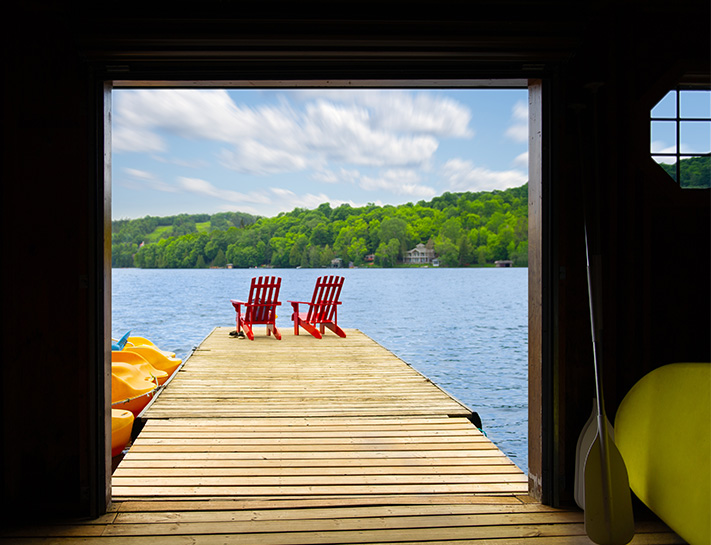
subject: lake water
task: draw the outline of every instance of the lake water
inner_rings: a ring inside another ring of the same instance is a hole
[[[235,313],[229,299],[247,299],[251,277],[264,274],[282,277],[280,297],[282,305],[276,325],[284,329],[292,327],[287,300],[310,300],[316,278],[325,274],[338,274],[346,277],[337,321],[341,327],[358,329],[411,365],[465,405],[479,414],[488,437],[523,470],[527,473],[527,269],[516,268],[424,269],[356,269],[322,270],[313,269],[231,270],[165,270],[113,269],[112,334],[116,339],[128,330],[152,340],[162,348],[172,350],[184,358],[217,326],[234,326]]]

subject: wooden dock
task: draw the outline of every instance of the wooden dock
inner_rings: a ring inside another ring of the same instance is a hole
[[[113,508],[101,519],[72,524],[24,526],[0,532],[0,543],[114,545],[247,544],[466,543],[507,545],[517,543],[588,544],[579,510],[556,510],[539,504],[527,496],[527,477],[470,422],[471,411],[397,357],[357,330],[348,330],[346,340],[328,334],[321,340],[284,331],[282,342],[258,332],[254,341],[229,337],[229,328],[216,328],[197,349],[144,414],[146,424],[113,474]],[[660,523],[638,523],[634,543],[684,543]]]

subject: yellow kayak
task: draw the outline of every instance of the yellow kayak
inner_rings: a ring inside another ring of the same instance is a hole
[[[631,488],[641,501],[682,538],[692,545],[711,543],[711,438],[711,363],[674,363],[656,369],[646,375],[633,387],[620,404],[615,421],[615,442],[626,464]]]

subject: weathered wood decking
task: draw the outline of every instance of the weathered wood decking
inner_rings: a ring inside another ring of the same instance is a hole
[[[358,331],[349,329],[346,340],[327,334],[322,340],[285,331],[282,342],[258,333],[254,341],[229,337],[230,328],[218,328],[203,342],[145,414],[146,425],[114,473],[112,511],[99,519],[82,523],[14,528],[0,535],[1,543],[36,544],[78,543],[95,545],[254,544],[444,543],[509,544],[517,543],[588,544],[580,512],[554,509],[540,505],[527,496],[526,476],[468,420],[471,412],[401,360]],[[658,523],[641,523],[633,543],[684,543]]]

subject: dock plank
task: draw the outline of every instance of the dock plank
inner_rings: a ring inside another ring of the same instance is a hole
[[[580,511],[555,509],[540,504],[527,495],[527,476],[470,421],[473,412],[400,359],[357,330],[347,330],[346,340],[327,334],[320,340],[283,330],[283,341],[257,334],[254,341],[229,337],[230,328],[215,328],[143,414],[143,428],[113,473],[113,504],[108,514],[94,521],[15,527],[0,531],[0,544],[35,545],[236,545],[266,543],[275,545],[364,544],[589,545]],[[684,542],[661,523],[641,521],[632,545],[670,545]]]

